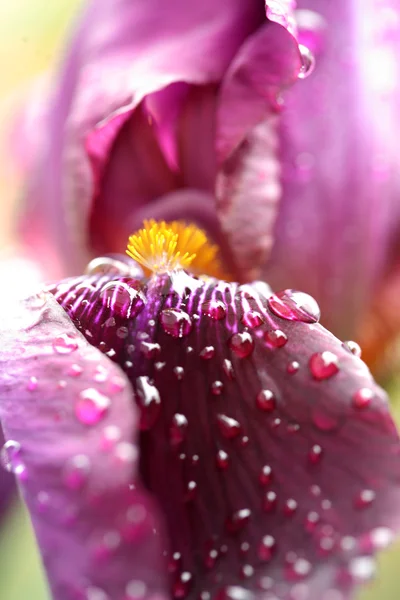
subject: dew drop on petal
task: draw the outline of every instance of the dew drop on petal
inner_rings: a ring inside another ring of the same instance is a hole
[[[99,298],[103,306],[109,309],[113,314],[125,319],[129,319],[135,317],[144,307],[146,303],[146,299],[142,291],[142,287],[139,281],[132,278],[126,277],[121,280],[107,283],[102,288],[99,293]]]
[[[349,574],[355,579],[362,581],[368,581],[374,577],[376,570],[376,564],[374,558],[370,556],[363,556],[354,558],[350,561],[349,568]]]
[[[246,508],[234,512],[226,521],[226,528],[228,532],[232,533],[236,533],[245,527],[249,521],[251,514],[251,510]]]
[[[232,336],[229,341],[229,346],[232,351],[240,358],[245,358],[249,356],[253,352],[254,346],[254,342],[252,337],[247,331],[242,333],[237,333]]]
[[[208,360],[214,357],[215,355],[215,350],[214,346],[206,346],[200,351],[199,355],[202,359],[207,360]]]
[[[165,309],[160,313],[160,318],[161,324],[165,332],[173,337],[178,338],[184,337],[190,333],[192,326],[192,322],[190,317],[187,313],[180,309]]]
[[[241,320],[244,325],[249,328],[253,329],[258,327],[264,323],[264,319],[262,315],[257,311],[253,310],[249,310],[244,313],[244,314]]]
[[[264,339],[270,347],[275,348],[280,348],[286,345],[288,339],[285,333],[278,329],[277,330],[267,331],[264,335]]]
[[[27,390],[30,391],[34,391],[37,389],[38,385],[38,381],[36,377],[32,376],[29,380],[27,386]]]
[[[233,380],[235,377],[234,371],[232,363],[229,359],[224,359],[223,362],[222,367],[226,376],[229,378],[227,379]]]
[[[335,430],[339,427],[339,422],[337,417],[327,412],[322,408],[316,407],[312,412],[312,420],[314,425],[320,430],[326,432],[330,432]]]
[[[319,321],[320,317],[320,309],[316,301],[308,294],[290,289],[288,289],[273,295],[268,298],[267,303],[270,310],[277,316],[286,320],[301,321],[307,323],[315,323]]]
[[[263,504],[263,508],[265,512],[271,512],[276,508],[277,502],[277,496],[276,492],[272,491],[268,491],[265,495],[264,497]]]
[[[147,376],[137,377],[136,384],[138,405],[141,409],[141,415],[140,426],[142,430],[147,430],[151,428],[159,417],[161,408],[161,400],[159,392],[155,385],[151,382]]]
[[[299,49],[301,57],[301,66],[298,75],[298,79],[304,79],[308,77],[314,70],[315,66],[315,59],[313,54],[310,49],[303,45],[304,44],[299,44]]]
[[[75,338],[68,334],[62,334],[56,337],[52,344],[54,350],[59,354],[68,354],[73,352],[78,349],[78,344],[76,338]]]
[[[17,474],[18,470],[23,470],[25,468],[21,459],[21,447],[20,443],[14,440],[8,440],[3,446],[0,452],[0,465],[7,471],[12,473]]]
[[[285,503],[283,509],[283,511],[286,516],[290,516],[294,514],[296,512],[298,505],[296,500],[292,498],[289,498]]]
[[[98,423],[103,418],[104,418],[109,408],[111,403],[109,398],[99,392],[94,388],[89,388],[80,392],[78,401],[76,402],[75,411],[76,416],[80,422],[86,425],[93,425]]]
[[[184,600],[188,595],[192,586],[193,581],[193,577],[191,573],[187,571],[183,571],[185,572],[180,573],[177,579],[174,583],[172,587],[172,594],[174,599],[179,600]]]
[[[271,390],[261,390],[258,394],[256,398],[256,402],[259,409],[265,412],[272,412],[276,407],[276,400],[274,395]]]
[[[306,577],[310,574],[312,566],[310,562],[304,558],[297,558],[294,562],[287,567],[286,575],[288,579],[302,579]]]
[[[266,486],[270,484],[272,480],[272,470],[270,466],[268,465],[264,465],[259,476],[259,480],[261,485]]]
[[[138,457],[138,449],[133,443],[125,441],[121,441],[115,446],[114,453],[114,457],[117,463],[121,465],[130,465],[136,462]]]
[[[311,356],[309,364],[310,370],[314,378],[319,381],[327,379],[339,372],[338,357],[333,353],[329,351],[325,351],[316,353]]]
[[[145,358],[150,359],[156,358],[160,353],[161,351],[161,346],[157,343],[151,343],[146,341],[142,341],[140,344],[140,350],[145,357]]]
[[[357,343],[353,341],[344,341],[342,345],[343,347],[355,356],[359,358],[361,357],[362,351],[358,343]]]
[[[225,470],[228,468],[229,464],[229,457],[228,453],[223,450],[219,450],[217,453],[216,461],[218,469]]]
[[[122,436],[121,430],[118,426],[114,425],[109,425],[104,428],[101,441],[101,448],[105,451],[112,450],[120,440]]]
[[[217,414],[217,423],[220,431],[223,436],[228,439],[232,439],[238,437],[241,433],[241,427],[238,421],[226,415],[222,414]]]
[[[212,394],[216,396],[220,396],[222,394],[224,387],[223,383],[221,381],[217,380],[211,384],[211,390]]]
[[[63,480],[65,484],[69,489],[78,490],[82,488],[86,483],[90,473],[91,466],[90,459],[85,454],[81,454],[72,457],[67,461],[64,467]]]
[[[356,508],[363,509],[369,507],[373,502],[375,500],[376,494],[373,490],[369,489],[364,489],[355,497],[354,504]]]
[[[374,396],[374,392],[368,388],[360,388],[353,396],[352,400],[354,407],[360,409],[367,408],[370,404]]]
[[[264,562],[270,561],[276,548],[276,542],[274,538],[270,535],[265,535],[262,539],[259,545],[258,550],[258,555],[260,559]]]
[[[186,417],[183,414],[177,413],[172,417],[172,423],[170,429],[170,442],[173,447],[177,447],[181,445],[184,441],[187,433],[188,422]]]
[[[87,266],[85,270],[85,274],[90,275],[100,275],[129,276],[138,277],[142,275],[142,272],[138,264],[124,255],[117,256],[103,256],[92,259]]]
[[[214,320],[221,320],[225,318],[226,314],[226,305],[222,301],[216,300],[205,301],[201,306],[201,311],[203,314],[208,316]]]
[[[175,368],[174,366],[173,372],[177,380],[180,381],[183,379],[185,372],[183,367],[181,366],[176,366]]]
[[[124,600],[141,600],[145,598],[147,594],[147,588],[146,584],[142,581],[136,580],[132,580],[126,585],[125,592],[125,596]]]
[[[318,464],[320,461],[323,453],[321,445],[316,444],[314,445],[313,445],[308,455],[309,462],[312,464]]]
[[[83,368],[78,364],[73,364],[71,365],[70,365],[67,371],[67,375],[68,375],[71,377],[76,377],[80,376],[83,372]]]
[[[296,361],[291,361],[287,367],[287,370],[288,374],[293,375],[298,372],[300,366],[298,362]]]

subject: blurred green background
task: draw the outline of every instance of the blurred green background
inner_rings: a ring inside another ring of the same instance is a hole
[[[12,228],[18,194],[19,181],[9,159],[7,148],[7,134],[15,107],[19,105],[23,97],[29,98],[29,89],[36,78],[56,66],[69,27],[81,4],[81,0],[0,0],[0,191],[0,256],[13,247]],[[49,597],[27,514],[20,503],[14,503],[0,529],[0,600],[49,600]],[[377,580],[359,595],[359,600],[400,600],[400,544],[381,556]],[[395,407],[400,407],[400,382],[393,382],[388,386]]]

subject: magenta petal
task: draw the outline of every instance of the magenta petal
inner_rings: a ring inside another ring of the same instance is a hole
[[[106,287],[117,289],[125,280],[86,279],[85,309],[78,307],[83,279],[59,285],[57,297],[75,319],[79,318],[80,327],[99,345],[103,337],[131,379],[141,411],[141,473],[147,487],[158,499],[167,519],[171,549],[169,568],[173,595],[177,598],[198,598],[200,594],[215,594],[215,598],[231,598],[235,592],[264,599],[266,592],[278,600],[328,600],[341,592],[346,598],[355,585],[368,579],[374,573],[373,553],[390,542],[400,525],[400,444],[384,392],[376,386],[365,364],[337,339],[318,324],[318,307],[307,296],[291,291],[270,298],[258,296],[257,286],[211,282],[205,283],[181,272],[169,277],[154,278],[143,291],[147,302],[126,325],[127,335],[121,343],[121,305],[117,291],[109,308],[117,321],[111,323],[109,314],[98,309]],[[67,299],[76,296],[74,307]]]
[[[276,242],[272,251],[270,263],[265,265],[262,273],[276,289],[289,286],[299,287],[315,296],[321,305],[324,324],[336,334],[345,337],[352,336],[361,322],[391,258],[391,245],[398,237],[400,184],[399,177],[400,77],[399,55],[400,49],[399,4],[394,0],[383,3],[338,0],[333,3],[328,0],[300,0],[298,7],[315,10],[321,16],[302,20],[307,30],[305,42],[318,51],[315,72],[286,95],[286,106],[282,116],[283,195],[276,228]]]
[[[54,600],[82,600],[93,596],[115,600],[126,600],[131,598],[129,589],[140,583],[145,598],[164,597],[164,570],[161,556],[162,536],[155,506],[140,485],[137,473],[138,449],[135,438],[136,414],[130,386],[121,370],[85,341],[52,297],[37,296],[21,304],[15,313],[2,322],[0,360],[1,365],[0,392],[0,412],[7,440],[8,460],[18,480],[30,512],[49,579]]]
[[[220,170],[217,181],[217,206],[223,229],[227,236],[242,276],[246,279],[258,277],[260,267],[266,260],[273,242],[273,231],[281,194],[277,111],[280,91],[297,79],[301,64],[298,47],[294,38],[281,26],[274,23],[267,23],[245,42],[232,63],[222,83],[217,120],[217,151],[220,164]]]
[[[219,81],[242,42],[265,21],[265,14],[262,0],[220,0],[217,4],[212,0],[190,3],[185,0],[172,0],[168,2],[157,0],[117,0],[111,3],[107,0],[94,0],[88,6],[72,43],[48,117],[46,143],[37,159],[37,171],[33,174],[26,198],[27,209],[22,228],[25,238],[32,247],[39,249],[43,259],[52,272],[62,271],[67,262],[71,270],[79,271],[83,268],[88,246],[86,226],[91,209],[94,187],[85,148],[86,137],[96,127],[123,111],[137,107],[146,95],[156,92],[175,82],[206,84]]]

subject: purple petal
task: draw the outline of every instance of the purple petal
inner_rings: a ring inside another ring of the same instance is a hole
[[[97,597],[107,600],[131,600],[135,589],[145,598],[164,598],[164,567],[161,552],[163,547],[162,532],[154,505],[138,481],[137,470],[138,449],[135,438],[137,417],[130,386],[121,370],[96,349],[87,343],[52,297],[34,296],[22,304],[2,322],[0,359],[1,367],[0,390],[0,411],[7,440],[8,461],[17,477],[30,512],[55,600],[80,600]]]
[[[213,281],[205,283],[182,272],[169,277],[155,277],[140,288],[143,303],[138,305],[138,283],[102,275],[68,281],[55,289],[56,297],[80,328],[124,367],[133,385],[141,412],[141,473],[147,487],[156,496],[166,515],[171,545],[170,566],[172,593],[177,598],[194,598],[211,593],[213,598],[250,597],[271,597],[284,600],[346,598],[355,584],[367,580],[374,572],[373,552],[388,543],[400,526],[400,492],[399,437],[390,416],[385,393],[376,386],[365,364],[345,345],[316,323],[320,312],[311,298],[291,291],[275,296],[259,295],[260,284],[241,286]],[[121,323],[125,320],[125,336],[121,342]]]
[[[83,266],[88,244],[86,228],[94,189],[84,144],[87,136],[96,127],[127,110],[138,106],[145,96],[158,91],[175,82],[202,84],[219,81],[242,42],[265,21],[265,12],[262,0],[222,0],[217,3],[210,0],[188,4],[187,0],[174,0],[167,3],[157,0],[141,1],[117,0],[111,4],[106,0],[95,0],[89,6],[75,36],[61,76],[59,87],[48,116],[49,140],[38,160],[38,170],[31,180],[27,196],[27,211],[22,228],[27,241],[31,246],[40,248],[43,259],[53,272],[60,271],[65,262],[78,272]],[[107,145],[113,137],[107,136]]]
[[[282,26],[273,23],[267,23],[245,42],[229,68],[222,85],[218,110],[217,150],[221,167],[217,183],[218,210],[223,229],[227,236],[240,271],[245,279],[257,277],[260,265],[265,263],[273,242],[273,231],[281,193],[278,135],[277,131],[278,121],[279,95],[284,88],[297,79],[301,64],[297,43]]]
[[[298,1],[299,8],[316,10],[321,18],[303,17],[301,22],[306,31],[304,41],[318,50],[316,72],[287,95],[287,105],[283,113],[282,143],[283,157],[283,195],[276,228],[276,242],[273,248],[270,262],[265,265],[263,275],[277,289],[290,285],[303,289],[316,297],[321,306],[325,324],[338,335],[350,337],[360,324],[373,292],[383,279],[398,224],[400,185],[398,164],[400,113],[400,67],[397,59],[400,49],[400,36],[398,3],[394,1],[384,3],[341,0],[333,3],[328,0]]]

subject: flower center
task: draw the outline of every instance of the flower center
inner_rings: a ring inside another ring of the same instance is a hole
[[[218,254],[218,247],[209,242],[204,231],[196,226],[179,221],[165,222],[166,221],[157,222],[153,220],[144,220],[144,227],[129,237],[126,253],[143,266],[147,271],[159,274],[166,273],[179,269],[186,269],[198,274],[206,274],[217,277],[221,277],[222,270]]]

